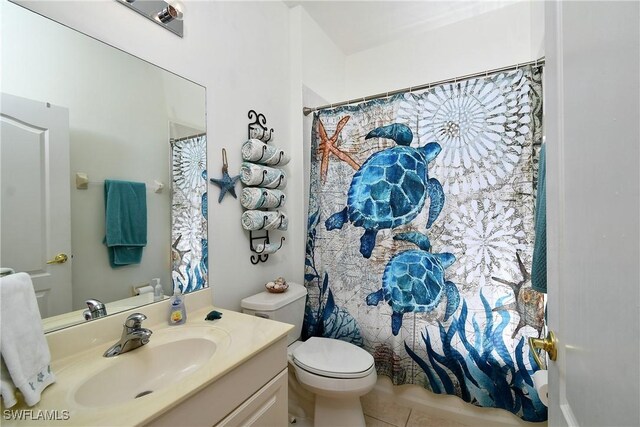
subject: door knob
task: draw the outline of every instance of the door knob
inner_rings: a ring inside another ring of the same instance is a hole
[[[529,346],[533,353],[533,357],[538,367],[542,368],[542,362],[538,350],[542,350],[547,352],[550,360],[555,361],[557,358],[557,339],[553,331],[549,331],[545,339],[529,337],[528,340]]]
[[[68,258],[67,254],[61,253],[59,254],[58,254],[52,259],[46,262],[48,264],[62,264],[66,262],[67,262]]]

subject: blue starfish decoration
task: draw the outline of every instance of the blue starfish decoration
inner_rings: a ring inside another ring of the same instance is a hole
[[[227,171],[223,171],[223,176],[219,179],[211,178],[210,181],[214,184],[220,187],[221,191],[218,200],[220,204],[224,197],[227,193],[231,194],[233,197],[237,199],[237,196],[235,190],[235,185],[241,176],[239,175],[232,177],[229,175]]]
[[[224,197],[227,193],[231,194],[233,197],[237,199],[237,196],[235,190],[235,185],[241,176],[239,175],[232,177],[228,174],[228,165],[227,160],[226,151],[224,148],[222,149],[223,159],[222,178],[218,179],[214,178],[210,178],[210,182],[214,184],[221,188],[220,194],[218,199],[218,203],[221,203]]]

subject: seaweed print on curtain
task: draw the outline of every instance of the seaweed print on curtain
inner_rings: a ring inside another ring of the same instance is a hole
[[[208,286],[207,201],[206,136],[200,136],[173,142],[172,147],[172,245],[171,249],[172,277],[174,289],[180,288],[183,293],[194,291]]]
[[[534,364],[526,338],[540,335],[543,327],[543,296],[532,290],[529,278],[534,232],[534,177],[541,136],[541,70],[530,68],[439,86],[419,93],[405,93],[390,98],[320,112],[314,119],[305,283],[309,293],[305,315],[304,337],[323,336],[350,341],[373,353],[378,373],[389,376],[395,384],[416,383],[436,393],[452,394],[478,406],[503,408],[528,421],[544,421],[548,415],[533,386]]]

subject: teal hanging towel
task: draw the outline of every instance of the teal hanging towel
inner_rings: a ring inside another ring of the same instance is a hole
[[[147,220],[146,187],[144,183],[112,180],[105,180],[104,190],[105,194],[105,237],[103,242],[108,248],[109,261],[112,268],[140,263],[144,246],[147,244]]]
[[[537,291],[547,293],[547,256],[546,213],[546,144],[543,144],[540,151],[538,177],[535,220],[535,239],[531,272],[532,280],[532,288]]]

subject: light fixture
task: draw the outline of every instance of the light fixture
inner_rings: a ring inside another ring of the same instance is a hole
[[[166,29],[181,37],[183,36],[183,9],[181,4],[175,0],[114,0],[119,3],[133,10]]]
[[[181,21],[183,17],[183,14],[178,5],[167,4],[167,5],[162,11],[158,13],[157,18],[160,22],[165,23],[165,24],[175,19]]]

